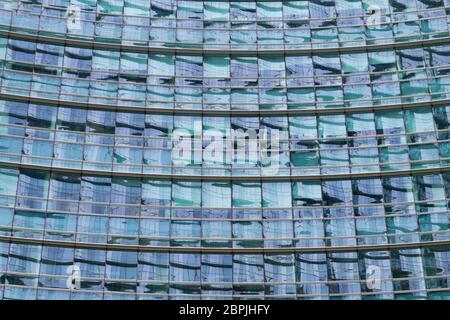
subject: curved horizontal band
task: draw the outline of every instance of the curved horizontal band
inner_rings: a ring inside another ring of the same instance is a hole
[[[273,19],[262,17],[250,19],[235,19],[215,18],[211,19],[203,18],[195,18],[195,21],[206,23],[277,23],[300,22],[311,21],[323,24],[329,20],[325,18],[308,17],[302,16],[298,17],[294,16],[290,18],[283,15],[283,17],[276,17]],[[152,20],[180,22],[191,21],[192,18],[184,17],[152,16],[141,15],[125,13],[105,12],[96,12],[91,5],[89,10],[82,6],[80,12],[91,15],[98,14],[102,17],[112,17],[148,19]],[[418,9],[414,10],[409,8],[398,12],[390,12],[388,8],[380,18],[391,18],[394,16],[402,16],[410,14],[418,14],[422,15],[439,10],[444,10],[449,8],[449,6],[444,5],[434,7]],[[64,4],[58,5],[44,4],[28,0],[21,0],[23,4],[31,5],[35,8],[49,9],[61,12],[66,12],[67,8]],[[359,9],[365,12],[361,14],[341,15],[337,9],[337,16],[332,16],[330,20],[343,20],[372,17],[373,12],[363,9]],[[1,8],[4,11],[14,11],[24,13],[29,13],[36,16],[55,17],[47,14],[36,13],[28,9],[21,9],[20,4],[16,7],[12,6],[8,9]],[[412,21],[412,19],[393,21],[399,23]],[[218,0],[217,2],[227,3],[232,2],[227,0]],[[80,20],[84,22],[92,22],[95,20],[84,19]],[[238,2],[256,2],[253,0],[241,0]],[[273,2],[273,0],[258,0],[258,2]],[[354,25],[350,24],[348,25],[343,25],[343,27],[350,27]],[[380,24],[386,24],[389,22],[381,22]]]
[[[364,297],[390,295],[395,295],[412,294],[422,294],[426,295],[432,293],[448,293],[448,288],[428,288],[426,289],[394,290],[387,290],[377,291],[376,293],[363,291],[359,292],[334,293],[304,294],[293,293],[279,294],[266,294],[262,297],[269,298],[283,299],[302,298],[315,298],[348,297],[354,298],[356,296]],[[124,296],[137,297],[156,297],[159,299],[175,299],[180,298],[198,300],[200,294],[192,293],[147,293],[120,291],[98,290],[92,290],[82,289],[74,291],[69,289],[65,289],[43,286],[30,288],[38,294],[41,292],[62,292],[74,294],[91,294],[96,296],[107,297],[120,296],[122,299]],[[245,300],[253,299],[257,300],[261,299],[261,295],[257,293],[250,295],[247,293],[230,293],[228,294],[201,294],[202,299],[212,297],[215,299],[220,299],[241,298]],[[6,292],[9,288],[15,288],[19,290],[25,288],[30,289],[28,286],[12,284],[0,284],[0,292],[4,286]],[[163,282],[167,284],[177,285],[173,282]],[[120,282],[120,280],[108,280],[111,282]],[[349,281],[350,283],[359,282],[358,281]],[[443,275],[441,279],[447,279]],[[269,281],[264,284],[268,285]],[[235,283],[231,282],[230,285]]]
[[[53,44],[60,44],[78,47],[83,47],[105,49],[111,49],[119,51],[146,52],[171,53],[176,53],[196,55],[221,54],[258,55],[303,54],[344,52],[375,51],[386,49],[399,49],[437,44],[448,44],[450,41],[450,36],[440,38],[421,40],[398,42],[383,44],[347,47],[308,48],[306,49],[284,49],[270,50],[266,49],[254,50],[213,49],[198,49],[174,47],[142,46],[138,46],[118,44],[90,41],[53,37],[34,34],[29,34],[5,30],[0,30],[0,35],[19,40],[31,40]],[[381,41],[384,39],[377,39]]]
[[[66,107],[70,107],[122,111],[155,113],[160,114],[202,115],[233,116],[261,116],[305,115],[318,115],[349,114],[369,112],[384,110],[409,109],[420,107],[450,105],[450,98],[430,101],[416,102],[406,104],[402,103],[388,105],[353,107],[328,108],[312,109],[295,109],[273,110],[225,110],[203,109],[167,109],[159,108],[137,107],[122,105],[112,105],[87,102],[81,102],[66,100],[60,100],[45,98],[12,94],[0,93],[0,98],[15,100],[33,103],[38,103],[56,105],[61,105]]]
[[[227,176],[223,175],[219,176],[215,175],[197,175],[191,174],[187,175],[177,174],[158,174],[148,173],[120,172],[110,171],[104,172],[96,170],[55,167],[42,166],[38,165],[0,161],[0,166],[20,169],[41,170],[48,172],[68,173],[77,174],[84,174],[94,176],[108,176],[131,177],[143,177],[158,180],[173,180],[196,181],[296,181],[319,180],[332,180],[355,179],[375,178],[410,175],[431,174],[450,172],[450,166],[434,168],[401,170],[393,171],[357,173],[310,175],[305,176],[295,175],[260,175],[256,176],[244,175]]]
[[[281,253],[321,253],[325,252],[329,253],[352,252],[359,251],[357,252],[396,250],[418,248],[424,248],[450,246],[450,240],[445,240],[425,242],[415,242],[391,244],[373,245],[351,246],[317,247],[302,247],[280,248],[223,248],[187,247],[164,247],[152,246],[130,245],[106,244],[79,242],[75,242],[56,240],[50,240],[27,238],[8,236],[0,236],[0,241],[5,241],[24,244],[48,245],[55,246],[92,249],[121,250],[127,250],[143,252],[165,252],[188,253],[254,253]]]

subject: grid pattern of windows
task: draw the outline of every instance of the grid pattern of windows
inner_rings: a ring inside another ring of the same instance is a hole
[[[109,105],[119,105],[136,109],[142,108],[204,110],[301,110],[363,107],[442,100],[450,97],[450,45],[446,44],[391,50],[364,52],[285,55],[281,54],[253,56],[237,55],[188,55],[168,53],[151,53],[83,48],[10,39],[0,37],[0,93]]]
[[[450,0],[278,0],[215,1],[185,0],[44,0],[34,1],[0,0],[0,299],[450,299]],[[80,274],[80,287],[68,282],[76,269]]]
[[[42,245],[27,245],[0,241],[0,277],[7,285],[0,285],[0,298],[9,299],[198,299],[378,299],[430,299],[449,300],[449,285],[448,281],[450,248],[415,248],[398,250],[337,253],[243,254],[156,253],[120,250],[79,249]],[[81,290],[69,291],[66,287],[66,267],[75,263],[80,267],[81,279]],[[380,268],[381,287],[377,290],[370,289],[366,283],[366,269],[374,264]]]
[[[417,243],[450,240],[448,201],[450,197],[450,174],[437,174],[341,180],[277,181],[211,181],[161,180],[115,176],[95,176],[61,173],[47,173],[35,170],[0,168],[0,234],[6,236],[79,242],[118,244],[141,246],[228,248],[314,248]]]
[[[60,168],[168,175],[243,176],[259,176],[264,167],[260,158],[249,156],[249,148],[243,150],[247,152],[246,156],[230,159],[224,151],[220,157],[208,158],[208,148],[213,144],[211,132],[226,146],[236,135],[234,130],[254,129],[256,133],[278,131],[279,145],[276,150],[278,168],[276,174],[309,176],[324,174],[368,173],[437,168],[448,165],[450,158],[450,141],[449,137],[450,107],[445,105],[432,107],[428,106],[411,108],[347,114],[289,115],[250,117],[200,115],[196,116],[175,115],[138,111],[134,112],[79,108],[6,100],[0,100],[0,161],[46,166]],[[197,156],[192,156],[181,163],[172,157],[173,150],[178,144],[173,133],[182,130],[188,134],[192,141],[189,145]]]

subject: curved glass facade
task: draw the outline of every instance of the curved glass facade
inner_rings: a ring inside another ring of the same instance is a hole
[[[0,299],[450,299],[450,0],[313,0],[307,1],[87,0],[56,0],[22,1],[0,0]]]

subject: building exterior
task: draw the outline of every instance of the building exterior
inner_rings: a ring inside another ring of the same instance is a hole
[[[88,0],[54,0],[22,1],[0,0],[0,299],[450,299],[450,208],[450,67],[450,0],[312,0],[308,1]]]

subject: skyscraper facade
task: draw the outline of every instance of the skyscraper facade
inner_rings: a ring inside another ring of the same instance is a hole
[[[307,1],[91,0],[0,0],[0,299],[450,299],[450,7],[450,0],[311,0]]]

